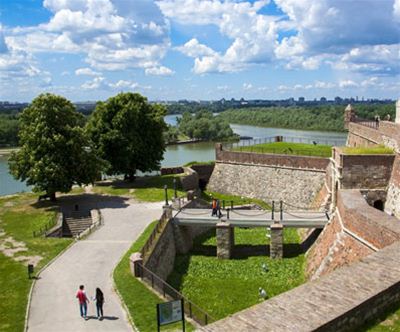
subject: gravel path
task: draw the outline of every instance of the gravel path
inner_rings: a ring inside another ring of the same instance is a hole
[[[95,203],[101,210],[104,220],[104,225],[86,239],[77,242],[46,269],[42,273],[33,290],[28,323],[28,331],[46,332],[51,331],[132,331],[131,327],[117,295],[113,290],[112,283],[112,272],[119,260],[149,223],[161,216],[162,210],[162,203],[137,203],[126,200],[109,198],[101,201],[100,207],[98,202]],[[99,287],[103,290],[105,297],[104,312],[105,318],[101,322],[95,318],[96,313],[95,304],[90,302],[88,308],[89,319],[86,321],[80,317],[78,303],[75,295],[80,284],[84,284],[88,296],[94,296],[95,288]]]

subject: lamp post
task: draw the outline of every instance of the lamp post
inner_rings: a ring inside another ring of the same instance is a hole
[[[167,185],[164,185],[165,195],[165,205],[168,206],[169,205],[168,202],[168,194],[167,189],[168,191]]]
[[[177,191],[176,182],[176,178],[174,178],[173,181],[174,195],[174,199],[178,198],[177,197]]]

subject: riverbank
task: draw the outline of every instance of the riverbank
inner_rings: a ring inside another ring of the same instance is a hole
[[[0,157],[7,156],[11,154],[13,152],[18,150],[20,148],[18,147],[13,147],[15,148],[10,148],[0,149]]]

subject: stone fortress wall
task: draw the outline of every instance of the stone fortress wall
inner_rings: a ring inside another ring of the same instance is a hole
[[[322,187],[326,176],[326,170],[329,164],[329,159],[325,158],[252,153],[242,152],[225,151],[221,144],[216,144],[216,162],[215,167],[208,184],[207,189],[212,191],[260,199],[270,203],[273,200],[277,201],[282,200],[293,205],[300,205],[307,208],[315,199]]]

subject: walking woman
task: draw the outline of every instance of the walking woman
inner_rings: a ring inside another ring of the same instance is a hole
[[[103,319],[103,311],[104,297],[103,292],[99,289],[101,288],[96,288],[96,297],[95,295],[96,302],[97,314],[97,318]]]

